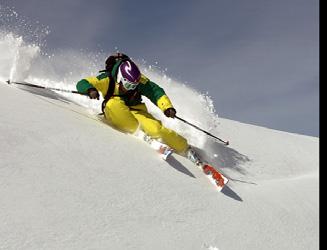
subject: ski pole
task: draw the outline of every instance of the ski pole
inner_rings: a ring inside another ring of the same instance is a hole
[[[28,83],[17,82],[13,82],[9,80],[7,81],[5,81],[9,84],[13,84],[22,85],[30,87],[38,88],[42,89],[46,89],[51,90],[64,92],[76,94],[85,95],[87,94],[80,93],[77,91],[62,89],[54,88],[50,87],[46,87],[34,84]]]
[[[208,132],[204,130],[189,122],[175,115],[175,119],[176,118],[181,121],[201,131],[214,138],[218,140],[226,145],[229,145],[229,141],[225,141],[221,139],[216,136],[215,136]]]

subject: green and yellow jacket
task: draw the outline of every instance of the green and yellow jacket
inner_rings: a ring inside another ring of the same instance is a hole
[[[117,83],[116,74],[118,67],[114,67],[111,73],[112,77],[109,77],[108,72],[100,72],[99,76],[93,77],[88,77],[83,79],[78,82],[76,86],[77,90],[81,93],[86,94],[90,88],[94,88],[98,90],[104,98],[106,95],[110,84],[115,84],[113,96],[118,96],[124,101],[127,106],[134,106],[142,103],[142,96],[146,96],[148,98],[157,106],[163,111],[174,106],[173,105],[163,89],[155,83],[151,81],[145,76],[142,73],[139,84],[132,94],[122,92],[119,88],[119,84]]]

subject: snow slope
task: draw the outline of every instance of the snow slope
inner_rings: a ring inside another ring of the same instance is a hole
[[[131,136],[123,134],[96,119],[87,109],[62,96],[50,91],[30,89],[20,89],[15,86],[1,83],[0,148],[0,221],[0,249],[216,249],[223,250],[248,249],[318,249],[319,225],[318,138],[280,132],[220,118],[220,125],[213,132],[219,132],[231,141],[231,147],[225,147],[217,143],[203,145],[216,154],[212,159],[217,163],[223,163],[223,171],[234,179],[221,193],[217,193],[204,175],[183,157],[175,156],[168,162],[163,161],[144,143]]]
[[[232,179],[222,193],[217,193],[202,172],[185,159],[177,155],[167,162],[160,159],[156,153],[143,142],[129,135],[120,133],[96,118],[100,102],[75,95],[61,94],[45,90],[26,88],[5,84],[6,79],[22,81],[59,88],[74,89],[75,82],[85,76],[96,74],[102,66],[104,55],[98,57],[81,52],[67,51],[53,55],[44,55],[38,45],[25,42],[22,37],[0,30],[0,187],[0,249],[145,249],[209,249],[213,250],[266,249],[318,249],[319,231],[319,138],[298,135],[219,118],[210,98],[170,78],[161,72],[144,65],[142,69],[151,79],[163,86],[172,100],[180,116],[222,138],[230,141],[231,145],[226,147],[210,139],[202,133],[176,120],[164,117],[158,109],[146,100],[151,112],[167,126],[176,130],[183,135],[211,162]],[[96,62],[89,59],[98,58]]]

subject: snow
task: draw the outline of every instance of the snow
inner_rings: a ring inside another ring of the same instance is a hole
[[[176,120],[166,118],[151,104],[147,101],[150,110],[168,126],[175,129],[186,137],[214,164],[218,166],[232,181],[218,194],[203,173],[184,158],[177,155],[165,162],[146,143],[116,130],[99,120],[95,114],[99,111],[99,101],[89,100],[83,96],[57,93],[51,91],[5,84],[6,79],[25,80],[39,85],[72,89],[75,80],[90,73],[83,68],[68,67],[69,76],[61,81],[47,75],[52,62],[40,56],[38,47],[32,47],[10,34],[1,35],[0,50],[4,56],[0,59],[0,111],[0,249],[184,249],[236,250],[241,249],[319,249],[319,138],[289,133],[242,123],[218,117],[209,97],[154,71],[148,71],[147,75],[166,89],[180,116],[220,137],[231,141],[228,147],[212,140],[202,133]],[[21,71],[19,65],[24,65]]]

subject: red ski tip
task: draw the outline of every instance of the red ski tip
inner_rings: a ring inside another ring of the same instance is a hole
[[[203,167],[203,170],[206,175],[211,175],[211,176],[214,180],[219,188],[222,189],[227,182],[228,182],[227,178],[222,175],[221,173],[211,166],[207,164],[206,163]]]

